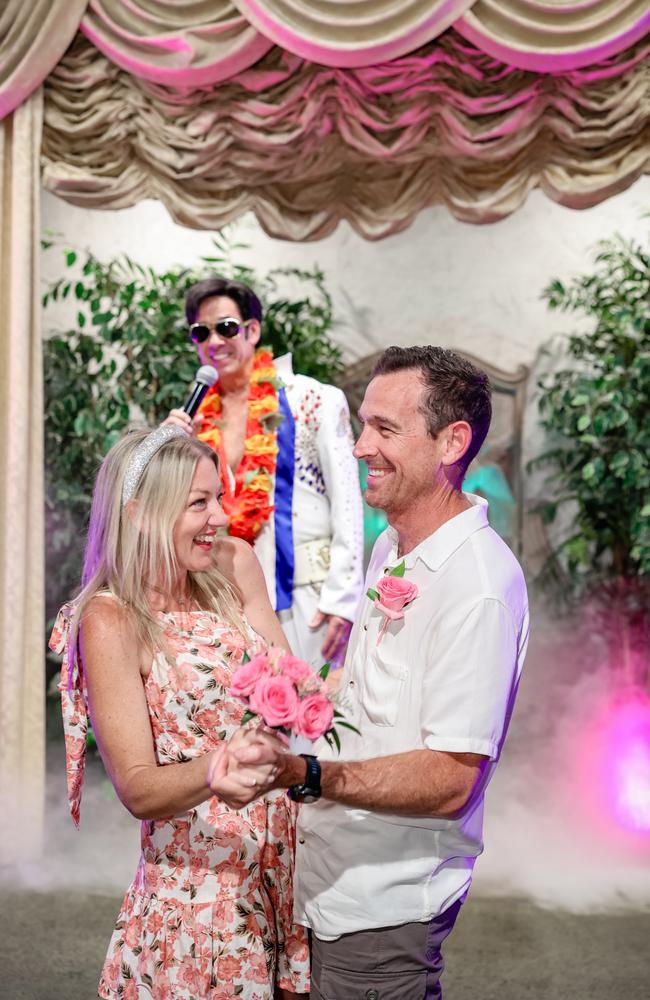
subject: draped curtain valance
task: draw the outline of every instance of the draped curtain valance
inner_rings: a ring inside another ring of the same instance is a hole
[[[269,234],[297,241],[322,238],[344,218],[366,238],[377,239],[406,227],[423,207],[441,202],[465,222],[491,222],[517,209],[533,187],[541,187],[551,198],[575,208],[585,208],[626,187],[648,167],[650,146],[649,39],[593,67],[548,76],[523,71],[498,63],[451,30],[411,54],[374,67],[340,70],[312,64],[275,47],[251,69],[216,87],[173,89],[139,79],[119,69],[81,35],[46,81],[42,157],[45,187],[73,203],[98,208],[122,208],[148,197],[161,200],[179,223],[196,228],[216,229],[251,209]]]
[[[114,64],[140,79],[177,87],[195,87],[219,83],[254,65],[274,44],[309,62],[335,67],[365,67],[399,58],[439,37],[451,25],[481,51],[511,66],[542,72],[568,71],[598,62],[628,48],[645,35],[650,25],[649,0],[354,0],[192,0],[29,0],[0,0],[0,118],[17,108],[53,70],[78,29]]]
[[[491,222],[515,210],[534,186],[570,207],[587,207],[624,188],[648,168],[650,0],[77,0],[75,0],[0,0],[0,116],[18,105],[43,81],[45,100],[42,160],[46,187],[62,197],[90,207],[126,207],[145,197],[162,199],[177,222],[194,227],[218,228],[250,209],[270,234],[294,240],[319,239],[345,218],[364,236],[377,239],[406,227],[423,207],[441,202],[466,222]]]

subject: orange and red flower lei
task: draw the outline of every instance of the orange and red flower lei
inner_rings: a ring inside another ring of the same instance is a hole
[[[234,492],[228,476],[222,476],[223,508],[229,518],[228,533],[252,544],[275,508],[268,500],[273,489],[278,454],[277,427],[281,419],[278,396],[279,385],[272,353],[262,347],[255,353],[250,383],[244,455],[236,471]],[[197,438],[208,443],[219,455],[221,465],[225,468],[228,462],[224,447],[220,424],[222,405],[217,382],[206,394],[199,410],[203,422]]]

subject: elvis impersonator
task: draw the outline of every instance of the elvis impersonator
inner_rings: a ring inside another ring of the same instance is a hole
[[[263,569],[271,599],[294,654],[318,668],[327,660],[342,662],[363,583],[363,528],[361,496],[347,402],[341,389],[293,372],[290,354],[274,360],[271,351],[258,347],[262,329],[262,306],[256,295],[245,284],[214,276],[191,287],[186,298],[186,317],[201,363],[216,367],[219,380],[207,391],[194,418],[181,409],[173,409],[164,424],[177,424],[211,445],[220,457],[224,494],[222,504],[229,517],[228,532],[252,543]]]

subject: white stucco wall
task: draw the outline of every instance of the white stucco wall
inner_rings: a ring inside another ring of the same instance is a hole
[[[543,440],[534,393],[538,369],[535,363],[539,348],[555,333],[578,329],[584,323],[579,316],[551,313],[539,295],[552,277],[567,279],[591,268],[595,243],[617,231],[628,237],[642,237],[649,221],[644,216],[650,209],[650,177],[643,177],[627,191],[590,210],[579,212],[563,208],[535,190],[517,213],[499,223],[479,227],[461,223],[440,207],[424,211],[407,231],[375,243],[364,241],[345,223],[325,240],[301,245],[269,238],[259,227],[253,215],[247,215],[229,228],[229,240],[249,247],[236,253],[236,259],[261,273],[280,266],[321,267],[333,299],[337,322],[333,335],[351,362],[390,344],[436,343],[467,351],[501,369],[514,370],[522,363],[532,368],[523,422],[522,464],[542,450]],[[89,249],[102,260],[123,252],[143,264],[161,268],[176,264],[197,264],[202,255],[215,255],[211,232],[186,229],[175,224],[161,203],[148,201],[126,210],[109,212],[76,208],[44,191],[42,205],[42,229],[59,234],[59,240],[75,249]],[[76,307],[73,301],[48,310],[46,327],[73,325]],[[43,252],[43,281],[64,273],[60,251]],[[545,542],[532,528],[527,533],[527,556],[535,564],[544,557]],[[543,489],[543,474],[526,475],[524,488],[529,504]]]
[[[440,207],[424,211],[407,231],[375,243],[365,241],[344,223],[326,240],[298,245],[268,237],[249,214],[228,229],[230,242],[248,247],[235,253],[236,259],[261,274],[275,267],[321,267],[334,302],[336,325],[332,335],[351,362],[390,344],[436,343],[467,351],[501,369],[514,370],[522,363],[531,368],[522,436],[522,466],[543,449],[544,439],[538,420],[535,386],[539,370],[536,360],[540,346],[556,333],[578,329],[585,323],[579,316],[550,313],[540,295],[553,276],[565,280],[590,268],[596,243],[616,232],[641,238],[649,224],[643,213],[650,211],[650,177],[643,177],[627,191],[590,210],[579,212],[563,208],[535,190],[518,213],[498,223],[479,227],[461,223]],[[101,260],[123,252],[143,264],[162,269],[175,264],[198,265],[201,255],[214,255],[213,233],[176,226],[161,203],[149,200],[126,210],[110,212],[77,208],[44,191],[42,203],[42,229],[59,235],[57,240],[74,249],[89,249]],[[545,558],[545,537],[530,524],[525,534],[526,558],[535,567]],[[76,304],[71,300],[48,309],[46,329],[74,324]],[[59,249],[42,254],[43,282],[65,273]],[[523,488],[529,507],[544,490],[544,473],[526,474]],[[551,534],[564,531],[560,521]],[[493,423],[492,440],[499,429]]]
[[[641,216],[650,209],[650,177],[645,177],[625,192],[592,209],[577,213],[549,201],[539,190],[532,193],[521,210],[502,222],[480,227],[459,222],[440,206],[423,212],[407,231],[375,243],[366,242],[343,223],[327,240],[300,245],[272,239],[262,232],[252,215],[245,216],[231,228],[232,239],[250,246],[238,257],[261,272],[276,266],[321,266],[333,297],[338,323],[334,335],[350,361],[388,344],[437,343],[466,350],[508,370],[532,362],[540,344],[563,326],[563,318],[549,314],[539,294],[552,276],[567,277],[588,267],[590,251],[596,241],[618,231],[627,236],[642,232],[647,223]],[[123,251],[142,263],[162,267],[177,263],[193,263],[213,250],[210,232],[188,230],[173,223],[162,204],[148,201],[126,210],[108,212],[76,208],[45,192],[42,205],[43,229],[56,231],[73,247],[91,249],[101,260]],[[46,278],[59,272],[60,258],[50,252],[43,255],[43,271]]]

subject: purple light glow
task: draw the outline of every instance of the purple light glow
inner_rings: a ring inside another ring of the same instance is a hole
[[[631,848],[635,844],[645,852],[650,846],[650,697],[643,689],[629,688],[614,692],[602,703],[590,723],[581,727],[580,744],[576,754],[574,775],[576,779],[574,805],[588,818],[592,832],[599,831],[606,840],[622,836]]]
[[[610,764],[607,775],[608,785],[606,790],[617,821],[623,826],[634,831],[650,833],[650,700],[644,695],[640,694],[626,701],[612,704],[609,723],[605,728],[607,757]]]

